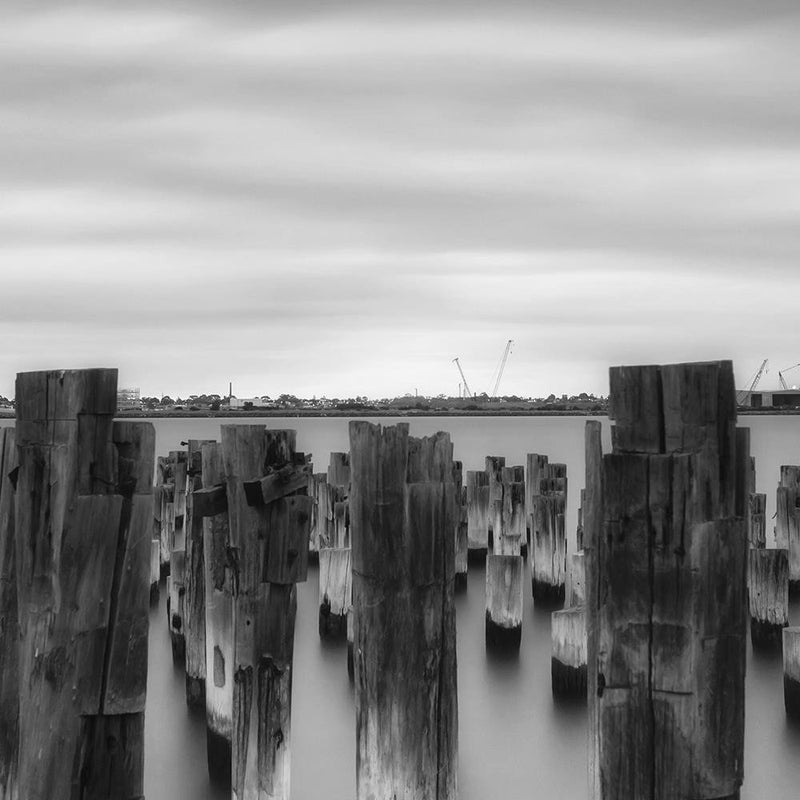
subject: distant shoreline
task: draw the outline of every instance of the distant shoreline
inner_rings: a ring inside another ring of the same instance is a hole
[[[342,410],[334,409],[323,411],[307,409],[282,410],[268,409],[253,410],[227,411],[188,410],[152,411],[119,411],[114,418],[127,419],[209,418],[231,419],[246,418],[321,418],[386,417],[409,418],[432,417],[563,417],[568,416],[591,417],[607,417],[607,412],[580,410],[550,410],[542,409],[530,410],[512,409],[480,410],[399,410],[395,409],[379,410]],[[800,415],[800,409],[738,409],[738,416],[755,416],[762,415],[793,416]],[[14,412],[3,409],[0,413],[0,419],[14,419]]]

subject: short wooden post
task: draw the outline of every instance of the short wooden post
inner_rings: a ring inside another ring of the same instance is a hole
[[[584,546],[583,542],[584,538],[583,510],[585,505],[585,500],[586,490],[581,488],[580,493],[580,504],[578,510],[578,521],[576,531],[576,548],[579,552],[583,550]]]
[[[170,556],[170,574],[167,581],[168,597],[168,617],[173,663],[181,665],[185,665],[186,647],[184,625],[185,583],[185,570],[186,562],[184,549],[172,549]]]
[[[586,614],[584,605],[578,605],[551,613],[551,679],[553,696],[561,698],[586,698],[587,687]]]
[[[766,494],[750,493],[748,496],[748,540],[751,547],[758,548],[762,548],[766,547]]]
[[[160,568],[160,539],[151,539],[151,557],[150,588],[150,605],[157,605],[159,598]]]
[[[204,517],[194,513],[194,491],[202,488],[202,447],[213,442],[208,440],[189,439],[186,453],[185,542],[183,624],[185,640],[186,700],[190,707],[205,708],[206,674],[205,618],[205,590]]]
[[[782,632],[783,665],[784,683],[784,700],[786,713],[789,718],[800,721],[800,627],[785,627]]]
[[[548,456],[535,453],[527,453],[526,458],[525,481],[526,486],[525,491],[526,521],[528,538],[532,539],[533,529],[532,516],[534,509],[535,499],[540,493],[540,489],[543,470],[548,462]]]
[[[173,503],[174,525],[172,549],[185,550],[186,524],[187,460],[187,453],[183,449],[169,452],[169,460],[171,472],[171,478],[174,488]]]
[[[487,647],[499,649],[518,649],[521,641],[523,614],[523,583],[524,565],[522,556],[518,554],[493,554],[487,555],[486,566],[486,592],[485,639]]]
[[[22,373],[17,376],[17,443],[19,458],[15,521],[20,631],[20,716],[18,797],[39,800],[73,796],[91,800],[110,798],[139,798],[143,795],[144,709],[146,687],[154,428],[148,423],[112,422],[116,407],[116,370],[92,370]]]
[[[611,368],[610,402],[614,452],[602,458],[602,476],[587,486],[586,545],[587,555],[588,675],[597,675],[589,691],[591,734],[600,759],[595,765],[595,798],[686,797],[737,798],[742,781],[744,722],[744,682],[747,621],[746,579],[747,549],[745,480],[738,473],[750,465],[750,453],[737,446],[735,389],[730,361],[663,366]]]
[[[467,470],[466,475],[468,541],[468,554],[481,558],[486,555],[488,547],[489,505],[490,488],[488,474],[484,471],[477,471]]]
[[[350,422],[355,688],[356,712],[356,799],[387,798],[394,800],[450,800],[456,797],[457,742],[457,712],[454,596],[454,487],[452,479],[452,446],[446,433],[424,439],[418,446],[426,457],[412,465],[407,424],[384,428],[364,422]]]
[[[781,467],[779,485],[777,491],[777,504],[775,534],[777,547],[787,549],[789,554],[789,570],[790,592],[800,591],[800,466],[785,465]]]
[[[788,581],[789,575],[788,552],[784,549],[749,548],[748,572],[749,576],[748,585],[751,640],[754,648],[773,648],[781,646],[783,628],[788,626],[789,621],[788,616]]]
[[[18,465],[14,427],[0,428],[0,628],[4,641],[0,649],[0,800],[16,800],[19,720],[19,629],[17,595],[17,577],[14,521],[15,489]]]
[[[532,593],[535,600],[548,605],[559,605],[564,603],[566,576],[566,539],[565,520],[567,496],[566,465],[546,462],[540,469],[539,494],[533,497],[531,564],[531,577]]]
[[[345,638],[347,613],[351,603],[352,590],[351,577],[351,548],[323,548],[319,553],[319,567],[320,599],[318,621],[319,634],[321,638]]]
[[[306,494],[308,474],[303,454],[295,454],[295,431],[266,429],[262,426],[226,425],[221,427],[234,577],[234,670],[232,756],[232,795],[234,800],[289,799],[290,783],[292,658],[296,609],[296,582],[306,580],[312,501]]]
[[[230,547],[229,526],[223,459],[221,444],[208,442],[201,446],[201,472],[202,488],[194,490],[192,504],[194,517],[203,519],[204,578],[205,584],[205,635],[207,760],[209,776],[213,781],[229,785],[231,781],[234,641],[233,620],[235,553]]]
[[[458,521],[456,537],[455,568],[455,591],[461,591],[467,589],[469,562],[468,521],[467,492],[467,486],[457,486],[456,490],[460,495],[460,502],[458,508]]]

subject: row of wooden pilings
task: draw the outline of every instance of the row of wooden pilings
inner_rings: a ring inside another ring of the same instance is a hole
[[[149,423],[115,422],[116,370],[28,373],[17,376],[17,428],[3,429],[0,441],[0,619],[5,639],[19,643],[0,652],[0,798],[142,798],[148,603],[167,574],[169,623],[175,659],[186,664],[186,702],[206,707],[209,771],[214,779],[229,781],[234,799],[290,797],[291,705],[296,583],[306,580],[309,550],[320,558],[320,636],[349,634],[356,703],[357,798],[455,798],[458,730],[454,591],[466,574],[468,556],[486,559],[486,646],[520,646],[524,552],[529,554],[534,601],[568,606],[552,615],[554,693],[588,694],[592,798],[736,797],[743,778],[745,649],[748,624],[748,574],[752,642],[783,640],[786,711],[800,715],[800,629],[788,627],[788,596],[798,532],[797,472],[782,468],[776,531],[778,548],[765,548],[763,501],[755,493],[747,430],[737,428],[730,362],[611,369],[612,453],[602,454],[600,422],[586,423],[586,488],[581,494],[577,552],[567,560],[565,528],[566,467],[531,453],[525,470],[488,456],[485,470],[462,472],[447,434],[412,438],[407,427],[350,423],[350,454],[332,454],[328,472],[314,474],[310,457],[296,451],[295,433],[256,425],[222,425],[220,442],[195,440],[158,461],[153,491],[154,431]]]

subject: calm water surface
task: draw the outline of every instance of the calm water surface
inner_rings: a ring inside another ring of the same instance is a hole
[[[586,710],[582,705],[555,705],[551,696],[549,613],[537,611],[526,590],[522,645],[518,658],[495,659],[486,654],[484,643],[484,595],[483,570],[472,566],[467,591],[457,597],[459,721],[459,799],[482,800],[494,797],[517,800],[535,797],[586,798]],[[318,573],[314,566],[298,593],[292,727],[292,795],[295,800],[353,800],[355,793],[355,733],[353,691],[347,677],[345,647],[320,642],[317,631]],[[189,713],[185,706],[183,672],[173,667],[162,591],[160,606],[152,610],[146,724],[146,793],[148,800],[200,800],[229,797],[228,792],[214,789],[208,783],[205,762],[205,729],[202,715]],[[411,418],[413,436],[448,430],[465,469],[482,469],[485,455],[505,455],[507,465],[524,464],[526,452],[540,452],[567,464],[570,481],[567,526],[573,551],[579,492],[584,483],[583,434],[585,418],[573,417]],[[744,800],[796,798],[800,784],[800,727],[788,725],[784,716],[781,659],[748,653]],[[779,465],[800,463],[800,417],[746,416],[739,422],[752,430],[752,449],[757,461],[757,490],[767,494],[769,518],[774,514]],[[298,448],[315,455],[315,470],[324,471],[330,451],[349,450],[346,418],[271,418],[246,421],[298,430]],[[180,447],[180,441],[190,438],[219,438],[220,419],[169,419],[155,421],[158,455]],[[800,625],[800,604],[792,603],[791,623]],[[611,449],[607,421],[603,420],[606,450]],[[371,421],[395,424],[396,418]]]

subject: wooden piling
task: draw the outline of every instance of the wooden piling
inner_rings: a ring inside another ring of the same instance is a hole
[[[202,446],[211,444],[212,440],[190,439],[187,444],[186,462],[185,533],[184,590],[183,625],[185,638],[186,700],[190,707],[205,708],[206,674],[205,616],[205,566],[204,543],[204,516],[194,513],[194,491],[202,488]]]
[[[788,552],[784,549],[749,548],[748,557],[748,586],[751,640],[754,648],[775,648],[781,646],[783,628],[788,626],[789,575]]]
[[[551,681],[553,696],[560,698],[586,698],[587,687],[586,613],[584,605],[580,605],[552,612],[551,617]]]
[[[160,539],[151,539],[151,557],[150,588],[150,605],[157,605],[159,599],[160,567]]]
[[[566,465],[554,463],[544,463],[539,471],[539,492],[533,496],[533,512],[531,516],[531,580],[532,594],[535,600],[546,605],[562,605],[565,598],[566,570],[566,556],[567,552],[565,522],[567,495]]]
[[[569,591],[566,598],[566,607],[584,605],[586,601],[585,572],[585,553],[581,551],[570,556],[570,572]]]
[[[502,473],[505,466],[505,457],[499,456],[485,456],[485,469],[489,483],[489,502],[488,531],[489,543],[491,544],[494,531],[494,513],[493,515],[494,504],[499,501],[502,502]]]
[[[192,502],[193,516],[203,520],[205,621],[206,705],[207,761],[209,776],[215,782],[230,786],[232,757],[232,737],[234,640],[233,623],[234,581],[236,562],[235,553],[230,546],[227,495],[224,486],[224,469],[221,444],[209,442],[201,446],[201,489],[195,489]]]
[[[168,590],[168,617],[173,663],[185,666],[186,646],[184,625],[185,585],[185,549],[173,549],[170,555],[170,573],[167,584]]]
[[[780,469],[780,480],[777,492],[777,504],[775,534],[777,547],[787,549],[789,554],[789,571],[790,591],[794,593],[800,590],[800,466],[784,465]]]
[[[72,796],[92,800],[111,797],[138,798],[142,796],[150,559],[152,531],[152,490],[154,431],[150,423],[112,422],[116,407],[116,370],[89,370],[22,373],[17,376],[17,444],[19,459],[15,520],[20,636],[20,656],[18,789],[20,798],[39,800]]]
[[[580,502],[578,510],[578,521],[576,531],[576,547],[577,551],[582,551],[584,547],[583,540],[584,542],[584,534],[583,511],[585,504],[585,496],[586,490],[581,488],[580,493]]]
[[[14,533],[14,518],[15,490],[18,465],[14,427],[0,428],[0,630],[2,634],[3,644],[0,648],[0,800],[17,800],[17,768],[19,721],[19,623],[18,619],[16,551]]]
[[[351,548],[323,548],[319,554],[319,570],[320,598],[318,620],[319,637],[333,639],[346,637],[347,612],[351,605],[352,590],[351,571]]]
[[[800,627],[785,627],[782,632],[783,667],[784,681],[784,700],[787,717],[796,721],[800,722]]]
[[[356,799],[374,798],[451,800],[456,794],[457,746],[457,713],[454,584],[454,487],[452,479],[452,446],[446,433],[421,440],[425,469],[412,468],[407,424],[384,428],[364,422],[350,422],[355,694],[356,704]]]
[[[300,475],[306,459],[295,451],[295,430],[266,430],[264,426],[228,425],[221,427],[228,509],[230,546],[234,568],[234,656],[232,734],[232,795],[235,800],[288,799],[290,788],[292,652],[296,606],[296,582],[306,581],[312,500],[306,494],[307,478],[298,489],[292,477],[284,480],[286,467]],[[284,476],[276,482],[275,475]]]
[[[737,449],[735,389],[730,361],[655,367],[623,367],[611,369],[610,417],[616,422],[611,434],[615,452],[603,457],[601,477],[588,465],[586,535],[588,666],[591,734],[598,758],[594,766],[595,798],[737,797],[742,780],[744,719],[744,678],[747,620],[746,581],[746,499],[737,490],[746,483],[737,472],[750,464],[750,454]]]
[[[486,591],[485,640],[487,648],[500,649],[519,649],[521,640],[523,616],[523,579],[524,567],[522,555],[488,554],[486,562]]]
[[[525,481],[526,486],[525,493],[526,518],[528,530],[528,539],[532,537],[533,528],[531,516],[534,510],[534,500],[540,493],[540,488],[543,470],[548,462],[548,456],[535,453],[527,453],[526,458]]]
[[[756,548],[762,548],[766,547],[766,494],[750,493],[748,496],[748,541],[750,546]]]
[[[458,508],[458,521],[456,537],[455,568],[455,591],[464,591],[467,587],[468,581],[469,559],[467,486],[457,486],[456,491],[460,493],[460,502]]]
[[[489,506],[490,489],[489,482],[489,477],[485,471],[477,471],[467,470],[466,475],[468,541],[468,554],[481,558],[485,556],[488,548]]]

